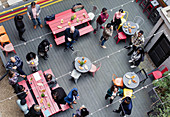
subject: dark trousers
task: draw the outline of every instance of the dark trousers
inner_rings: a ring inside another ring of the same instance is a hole
[[[23,65],[23,61],[19,67],[18,66],[16,70],[17,70],[19,74],[24,75],[26,75],[24,71],[22,69]]]
[[[112,97],[110,95],[106,94],[105,97],[106,100],[108,97]],[[113,101],[113,99],[110,99],[110,105]]]
[[[121,105],[120,105],[118,110],[116,111],[120,113],[122,110],[122,116],[125,116],[125,114],[123,110],[122,109]]]
[[[71,45],[74,43],[70,42],[66,42],[65,45],[65,47],[66,49],[74,47]]]
[[[59,108],[60,110],[61,108],[60,104],[66,104],[65,100],[63,100],[65,99],[61,100],[58,102],[56,102]]]
[[[113,26],[113,27],[115,31],[116,27],[118,28],[121,23],[121,19],[116,19],[116,17],[114,23],[112,20],[111,23]]]
[[[19,34],[19,38],[22,39],[24,38],[22,37],[24,33],[25,32],[18,32]]]

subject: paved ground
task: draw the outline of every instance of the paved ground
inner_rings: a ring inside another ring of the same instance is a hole
[[[108,101],[104,101],[104,96],[107,90],[111,85],[111,78],[113,73],[120,77],[124,74],[129,71],[138,71],[139,69],[144,67],[148,71],[152,70],[152,66],[147,63],[151,62],[146,61],[137,68],[132,70],[128,62],[127,50],[122,50],[121,52],[113,55],[101,61],[102,65],[101,69],[100,69],[93,79],[88,73],[84,75],[78,80],[78,84],[76,85],[70,80],[69,80],[71,76],[67,75],[58,80],[59,85],[63,87],[68,94],[71,88],[76,87],[78,88],[80,95],[80,100],[78,100],[78,104],[73,107],[77,108],[83,104],[87,106],[90,112],[94,112],[108,104]],[[25,54],[31,51],[37,52],[37,46],[45,37],[53,44],[53,48],[50,50],[49,54],[50,58],[46,61],[40,58],[39,69],[46,70],[51,68],[57,78],[58,77],[64,74],[69,72],[73,69],[72,64],[71,51],[64,53],[63,51],[64,47],[63,45],[57,46],[55,45],[53,35],[48,35],[41,38],[37,38],[46,33],[51,32],[47,25],[42,29],[38,28],[34,31],[31,21],[30,22],[25,14],[24,17],[24,22],[26,26],[26,31],[23,36],[30,41],[26,45],[18,39],[18,35],[14,25],[13,19],[2,23],[7,31],[7,35],[8,34],[14,46],[18,56],[20,56],[24,62],[24,71],[28,74],[32,73],[25,62]],[[128,45],[128,43],[121,42],[116,45],[116,40],[113,40],[113,37],[106,43],[107,49],[105,50],[100,47],[98,41],[101,35],[102,31],[100,31],[95,35],[92,33],[82,36],[76,44],[74,44],[75,49],[81,51],[83,55],[88,57],[92,61],[97,60],[121,49],[126,45]],[[65,0],[61,2],[42,9],[41,16],[42,20],[47,14],[58,13],[70,9],[73,4],[77,2],[81,2],[85,5],[85,9],[89,12],[93,6],[91,5],[96,5],[101,10],[102,7],[105,6],[109,9],[125,3],[130,0],[108,0],[104,2],[101,0],[87,0],[89,1],[81,0]],[[131,117],[142,117],[146,116],[146,112],[149,110],[151,103],[147,92],[151,88],[150,86],[147,90],[143,90],[134,95],[137,97],[132,101],[134,106]],[[135,3],[131,3],[128,5],[123,6],[123,9],[128,11],[129,15],[128,20],[133,20],[134,17],[138,15],[145,19],[145,24],[141,27],[145,32],[146,37],[153,26],[143,13],[141,8]],[[113,116],[118,117],[119,115],[111,112],[114,108],[118,108],[119,103],[118,102],[92,115],[94,117],[111,117]],[[6,78],[2,81],[0,83],[5,82],[0,91],[5,90],[7,86],[9,87],[9,93],[4,92],[4,96],[8,97],[8,96],[13,94],[12,88],[9,86]],[[16,114],[18,112],[21,113],[15,104],[15,110],[10,109],[6,111],[3,111],[3,113],[11,113],[7,117],[20,117]],[[61,112],[53,116],[60,117],[70,117],[75,110],[70,109],[65,112]],[[113,15],[119,8],[108,12],[110,15],[110,17],[106,23],[110,22]],[[1,107],[6,103],[7,108],[11,108],[11,103],[5,102],[0,105]],[[151,83],[151,79],[148,79],[145,84]],[[7,59],[15,54],[11,53]],[[92,26],[95,27],[95,22],[92,22]],[[136,90],[143,86],[140,85]],[[116,32],[112,35],[115,36]],[[119,99],[119,96],[115,100]],[[15,102],[16,98],[15,100],[10,100]],[[36,38],[34,41],[31,39],[35,39]],[[15,116],[14,113],[16,112]]]
[[[10,100],[8,100],[4,102],[0,102],[0,117],[22,117],[23,115],[23,114],[20,110],[16,103],[17,97],[15,97]],[[8,77],[7,76],[1,81],[0,82],[0,91],[1,93],[0,100],[3,100],[10,97],[14,95],[13,90],[13,88],[9,85],[8,81]],[[5,71],[4,67],[1,65],[3,64],[0,58],[0,78],[3,74],[4,76]]]

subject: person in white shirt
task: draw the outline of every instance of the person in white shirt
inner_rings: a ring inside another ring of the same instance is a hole
[[[28,53],[26,56],[26,60],[28,61],[26,61],[29,66],[32,70],[32,72],[34,72],[38,71],[38,66],[39,62],[38,64],[38,58],[36,54],[32,52]]]

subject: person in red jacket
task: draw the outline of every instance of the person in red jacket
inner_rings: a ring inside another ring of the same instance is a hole
[[[109,15],[107,12],[107,9],[105,8],[103,8],[101,13],[97,19],[96,22],[97,26],[96,24],[96,29],[94,29],[94,34],[96,34],[96,31],[100,28],[104,29],[105,28],[101,25],[108,19]]]

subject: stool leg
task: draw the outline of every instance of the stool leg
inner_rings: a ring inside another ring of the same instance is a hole
[[[6,57],[8,57],[8,52],[6,52]]]
[[[120,40],[119,38],[116,44],[118,44],[118,43]]]
[[[118,36],[116,35],[114,38],[116,38]]]
[[[77,84],[77,79],[74,78],[75,83]]]
[[[136,4],[138,1],[139,0],[136,0]]]
[[[16,55],[16,51],[14,50],[13,51]]]

